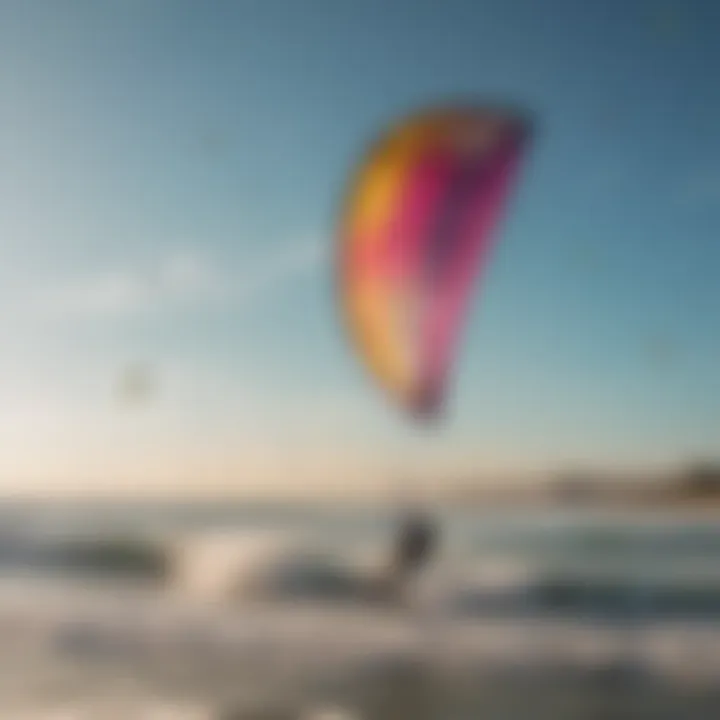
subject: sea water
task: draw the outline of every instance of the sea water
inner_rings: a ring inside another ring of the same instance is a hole
[[[379,508],[240,505],[49,503],[0,507],[0,717],[194,718],[249,717],[299,717],[327,706],[357,717],[549,718],[632,717],[720,718],[720,526],[711,518],[671,515],[588,513],[548,510],[438,511],[444,546],[418,595],[418,607],[403,608],[370,603],[342,581],[344,568],[362,568],[362,557],[383,558],[392,539],[393,514]],[[244,596],[241,579],[265,567],[274,581],[260,595]]]

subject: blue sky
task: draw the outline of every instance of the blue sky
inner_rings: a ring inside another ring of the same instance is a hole
[[[529,0],[397,0],[393,3],[322,0],[162,1],[5,0],[0,6],[0,478],[7,491],[63,489],[270,489],[283,491],[291,485],[360,483],[419,465],[437,476],[476,468],[481,473],[523,473],[576,463],[642,467],[720,453],[720,132],[720,7],[713,2]],[[384,123],[410,108],[457,96],[508,98],[537,114],[539,133],[468,324],[447,420],[435,434],[419,437],[374,389],[346,346],[332,300],[332,232],[338,201],[355,158]],[[144,407],[126,407],[113,392],[119,376],[133,362],[153,368],[158,390]]]

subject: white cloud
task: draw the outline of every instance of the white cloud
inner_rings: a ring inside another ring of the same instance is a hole
[[[200,257],[184,254],[172,255],[153,265],[141,268],[116,268],[98,271],[88,275],[55,282],[31,298],[31,305],[42,311],[49,311],[54,314],[121,315],[153,310],[208,298],[212,292],[216,271],[207,261]]]
[[[152,295],[149,288],[142,278],[121,272],[114,272],[64,283],[45,291],[40,295],[39,302],[43,308],[51,309],[57,312],[114,314],[140,310],[148,303]]]
[[[236,282],[236,299],[243,301],[249,301],[270,292],[281,289],[290,284],[293,280],[303,276],[317,268],[322,258],[322,244],[316,241],[297,243],[282,248],[266,257],[238,276]]]
[[[158,262],[141,267],[104,269],[87,275],[45,284],[42,290],[24,289],[25,298],[14,298],[14,304],[28,307],[43,314],[79,316],[123,316],[146,312],[154,312],[221,301],[228,304],[245,305],[262,296],[284,289],[297,279],[315,270],[322,256],[322,244],[316,241],[287,244],[263,257],[255,258],[240,269],[221,265],[196,253],[174,252]]]
[[[184,295],[208,292],[213,286],[217,270],[206,261],[193,254],[177,254],[167,259],[159,268],[158,277],[159,283],[166,291]]]

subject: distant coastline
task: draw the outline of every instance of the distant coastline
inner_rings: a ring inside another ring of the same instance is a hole
[[[720,497],[709,499],[675,499],[656,497],[609,498],[580,500],[564,500],[537,494],[532,497],[509,494],[500,497],[496,494],[480,495],[468,500],[451,500],[440,504],[454,509],[477,510],[499,508],[497,509],[530,510],[549,509],[596,512],[609,511],[628,511],[651,514],[665,514],[669,513],[687,515],[720,515]]]
[[[620,474],[584,470],[558,473],[531,480],[493,480],[483,475],[447,479],[422,493],[424,501],[438,507],[472,510],[497,507],[524,509],[622,510],[691,513],[720,513],[720,462],[696,462],[672,472],[628,476]],[[0,510],[9,522],[18,521],[25,509],[34,511],[46,509],[51,513],[113,510],[117,512],[141,510],[145,513],[192,515],[208,513],[231,516],[240,511],[254,513],[294,511],[299,509],[328,508],[376,508],[380,513],[413,500],[409,495],[392,493],[393,481],[388,479],[388,493],[363,492],[364,488],[348,484],[342,493],[336,488],[323,491],[268,496],[241,493],[242,483],[232,486],[227,494],[124,494],[94,493],[91,486],[86,492],[24,496],[20,494],[0,496]]]
[[[550,480],[523,486],[493,486],[465,483],[458,488],[451,504],[467,507],[520,505],[536,507],[541,506],[580,509],[697,512],[720,512],[720,463],[703,462],[690,464],[686,468],[663,476],[651,475],[630,478],[585,471],[559,474]]]

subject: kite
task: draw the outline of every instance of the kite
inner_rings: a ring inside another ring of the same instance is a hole
[[[116,389],[117,395],[122,402],[130,404],[137,405],[145,403],[151,399],[156,390],[156,380],[152,369],[146,366],[138,364],[133,364],[124,368],[120,375]]]
[[[343,318],[358,354],[388,396],[414,417],[432,421],[442,414],[459,338],[476,281],[487,260],[498,225],[532,129],[527,117],[517,112],[480,106],[438,108],[412,115],[395,125],[374,144],[352,178],[340,218],[338,236],[337,286]]]

